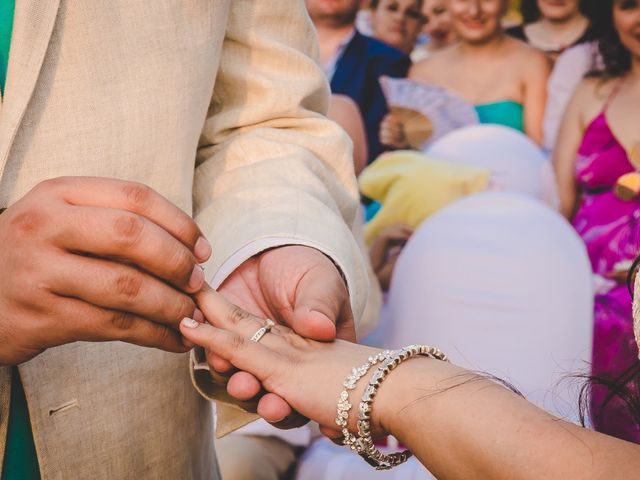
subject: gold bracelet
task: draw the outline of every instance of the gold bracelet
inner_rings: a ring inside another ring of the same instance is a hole
[[[420,345],[410,345],[394,352],[386,358],[372,375],[362,397],[359,406],[359,418],[357,425],[359,437],[354,442],[356,452],[368,463],[378,470],[387,470],[403,463],[411,457],[412,453],[408,450],[387,454],[383,453],[375,447],[371,434],[371,416],[373,401],[379,387],[389,373],[405,360],[418,355],[449,362],[448,357],[437,348]]]

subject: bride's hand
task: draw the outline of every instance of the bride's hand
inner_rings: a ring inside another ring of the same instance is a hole
[[[276,325],[258,342],[250,341],[252,336],[266,321],[254,316],[227,301],[224,297],[208,287],[196,295],[196,302],[209,323],[201,324],[184,319],[180,326],[180,331],[187,340],[210,350],[230,362],[233,366],[258,378],[266,391],[276,394],[283,398],[297,411],[320,424],[322,432],[331,437],[340,436],[335,420],[337,401],[343,388],[342,384],[353,368],[366,362],[369,356],[378,353],[377,349],[340,340],[329,342],[320,342],[303,338],[286,326]],[[354,431],[359,399],[366,383],[367,376],[358,382],[358,388],[350,392],[350,401],[354,406],[350,413],[350,429]],[[269,401],[262,401],[258,409],[258,415],[269,418]],[[378,419],[374,414],[371,425],[377,433],[381,433]]]

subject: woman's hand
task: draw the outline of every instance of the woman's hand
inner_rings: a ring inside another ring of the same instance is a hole
[[[410,148],[405,133],[403,124],[399,118],[389,112],[384,118],[380,125],[379,137],[382,144],[388,146],[398,149],[403,149]]]
[[[254,375],[267,392],[258,405],[258,414],[271,419],[269,396],[280,396],[301,414],[319,423],[323,432],[330,437],[341,436],[335,423],[337,401],[343,388],[342,384],[353,367],[363,365],[369,356],[380,350],[340,340],[332,342],[321,342],[303,338],[284,325],[277,325],[258,342],[250,341],[251,336],[266,322],[229,302],[222,296],[208,287],[194,297],[209,323],[202,324],[186,319],[181,323],[180,330],[186,339],[215,353],[241,371],[229,380],[228,388],[234,388],[233,382],[243,383],[242,375]],[[357,414],[357,405],[367,380],[363,379],[358,384],[358,388],[350,393],[350,398],[354,404],[350,417],[350,429],[354,431]],[[381,433],[378,417],[374,416],[371,421],[375,431]]]

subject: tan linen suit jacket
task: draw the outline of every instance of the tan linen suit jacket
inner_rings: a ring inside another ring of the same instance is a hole
[[[206,272],[214,273],[239,251],[248,257],[267,245],[300,244],[312,246],[328,254],[345,273],[356,317],[360,316],[366,295],[366,279],[362,259],[350,230],[356,217],[357,194],[349,143],[342,131],[323,117],[328,101],[328,86],[316,62],[316,37],[301,0],[17,0],[6,90],[0,113],[0,207],[10,206],[42,180],[67,175],[116,177],[145,183],[194,216],[213,245],[214,253]],[[43,479],[132,478],[217,479],[210,404],[192,388],[190,370],[197,378],[201,392],[224,398],[205,372],[190,369],[188,355],[176,355],[116,342],[76,343],[51,349],[20,366]],[[0,366],[0,459],[4,452],[10,370]],[[254,418],[234,409],[221,410],[220,422],[228,431]]]

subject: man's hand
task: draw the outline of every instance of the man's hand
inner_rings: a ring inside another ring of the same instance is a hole
[[[395,265],[402,250],[414,231],[408,226],[400,224],[395,224],[384,229],[374,240],[369,250],[371,264],[381,287],[384,292],[388,291],[390,286],[391,280]]]
[[[183,352],[188,350],[177,330],[183,316],[200,315],[189,295],[200,290],[204,282],[204,275],[198,264],[210,257],[211,248],[191,218],[153,190],[141,184],[102,178],[68,177],[42,182],[0,216],[0,364],[16,364],[26,361],[50,347],[77,341],[100,341],[119,340],[174,352]]]
[[[285,246],[266,251],[248,260],[229,276],[218,290],[232,303],[261,318],[270,318],[277,322],[288,326],[303,337],[326,341],[338,338],[355,341],[355,329],[346,285],[337,268],[330,259],[318,250],[303,246]],[[261,390],[260,381],[246,372],[233,373],[231,364],[217,356],[211,351],[206,351],[208,363],[218,373],[230,375],[227,391],[237,399],[245,401],[255,398]],[[258,401],[258,413],[269,421],[279,422],[287,416],[287,421],[277,426],[292,427],[304,423],[281,398],[273,394],[267,394]],[[214,378],[221,380],[214,372]]]

